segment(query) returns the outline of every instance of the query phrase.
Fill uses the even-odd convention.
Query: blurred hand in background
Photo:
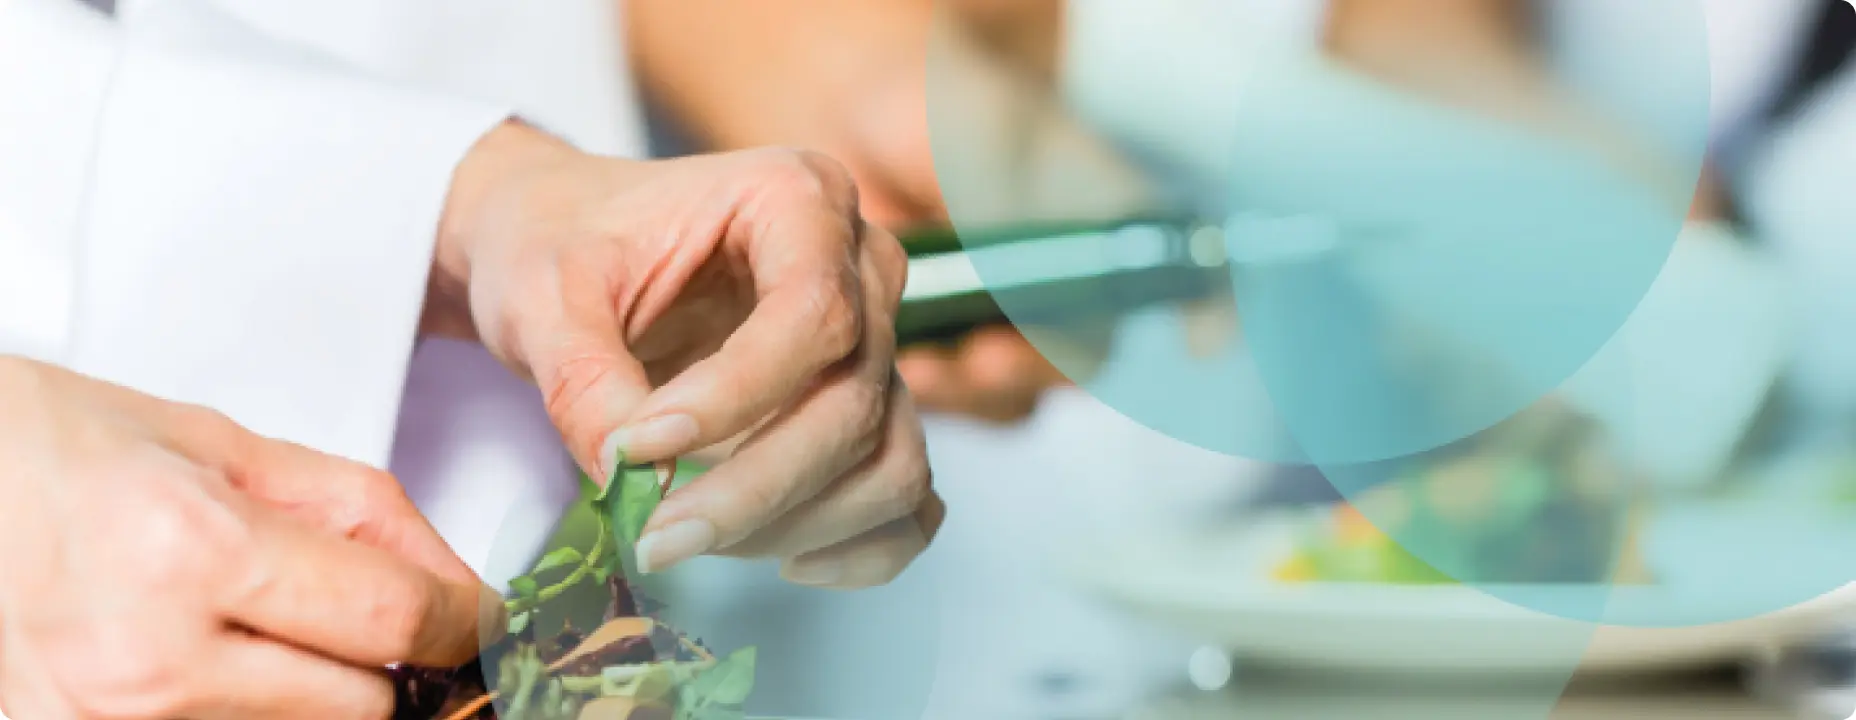
[[[933,0],[787,0],[776,3],[744,3],[727,0],[627,0],[627,23],[634,66],[646,95],[707,150],[723,150],[768,145],[802,146],[824,152],[842,161],[857,179],[864,216],[905,236],[910,229],[958,223],[964,227],[1044,219],[1109,219],[1151,206],[1148,187],[1139,173],[1061,109],[1051,84],[1062,5],[1059,0],[937,2]],[[907,349],[900,357],[902,376],[925,408],[1009,423],[1030,414],[1044,390],[1070,382],[1059,369],[1093,368],[1107,353],[1107,339],[1039,338],[1045,354],[1010,326],[978,332],[951,347]],[[1052,363],[1048,352],[1079,354]]]
[[[1162,87],[1107,94],[1190,108],[1186,94],[1215,90],[1152,68],[1066,78],[1065,56],[1113,49],[1075,46],[1065,0],[801,0],[747,4],[718,0],[628,0],[627,19],[636,69],[646,94],[707,150],[790,144],[823,151],[846,164],[858,181],[864,216],[906,237],[908,229],[956,224],[965,229],[1032,220],[1105,220],[1155,207],[1154,189],[1144,173],[1109,144],[1111,139],[1137,147],[1168,126],[1119,127],[1113,118],[1080,117],[1064,102],[1067,83],[1148,82]],[[1654,183],[1667,179],[1663,162],[1635,150],[1635,141],[1568,98],[1543,58],[1537,28],[1523,0],[1333,0],[1315,44],[1331,58],[1368,77],[1447,106],[1595,142]],[[903,376],[926,408],[1010,422],[1031,413],[1043,391],[1100,366],[1109,351],[1109,338],[1074,338],[1059,332],[1000,327],[973,334],[951,347],[906,349],[899,358]],[[1234,307],[1225,299],[1192,310],[1192,326],[1218,330],[1195,344],[1215,351],[1237,327]],[[1726,210],[1715,183],[1705,179],[1695,193],[1696,218],[1716,218]],[[1176,0],[1178,18],[1224,19],[1191,1]],[[1147,108],[1154,122],[1221,122],[1216,118],[1170,117]],[[1158,154],[1158,164],[1207,162]],[[1214,79],[1242,70],[1211,69]],[[1183,41],[1178,51],[1191,56],[1194,44]],[[1192,65],[1218,66],[1209,55]]]

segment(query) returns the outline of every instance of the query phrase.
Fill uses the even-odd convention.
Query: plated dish
[[[1302,525],[1287,556],[1274,563],[1269,576],[1277,582],[1375,583],[1405,585],[1472,583],[1646,585],[1653,579],[1640,551],[1647,502],[1640,483],[1605,443],[1596,423],[1559,405],[1544,404],[1478,438],[1402,465],[1388,481],[1366,490]]]
[[[1662,671],[1735,662],[1849,619],[1856,610],[1856,589],[1766,588],[1789,575],[1783,563],[1727,568],[1709,560],[1733,551],[1740,539],[1707,529],[1725,526],[1769,536],[1788,528],[1802,540],[1830,534],[1837,517],[1775,513],[1771,518],[1711,503],[1649,502],[1584,421],[1541,417],[1542,422],[1428,459],[1344,504],[1268,512],[1207,529],[1162,526],[1074,547],[1069,568],[1078,580],[1114,602],[1224,646],[1245,662],[1313,670],[1377,673],[1537,673]],[[1759,484],[1767,479],[1748,477],[1731,481]],[[1828,464],[1809,472],[1821,479]]]

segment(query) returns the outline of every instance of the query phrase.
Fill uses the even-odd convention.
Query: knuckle
[[[353,470],[348,483],[348,507],[343,510],[347,513],[348,530],[354,530],[364,525],[369,519],[378,517],[408,502],[404,489],[391,474],[379,469],[368,467],[361,467]]]
[[[717,529],[721,535],[718,547],[729,548],[751,539],[755,532],[787,509],[785,485],[771,482],[740,483],[729,489],[727,498],[719,501],[724,510],[717,514]]]
[[[187,422],[215,432],[225,432],[237,426],[229,416],[218,410],[207,406],[187,404],[183,404],[176,407],[178,414]]]
[[[814,296],[812,304],[818,343],[835,358],[842,358],[852,353],[861,342],[863,330],[862,319],[854,306],[845,295],[834,290],[819,290]]]
[[[236,432],[239,427],[228,415],[211,407],[192,404],[177,404],[171,407],[175,421],[198,432],[210,434],[214,439],[222,439]]]
[[[891,233],[872,227],[861,243],[867,249],[875,269],[890,286],[899,290],[906,286],[909,264],[906,250],[899,239]]]
[[[768,150],[760,156],[759,168],[764,182],[785,192],[823,198],[826,194],[825,181],[807,158],[808,151],[782,148]]]
[[[851,172],[847,166],[833,156],[813,150],[801,150],[798,154],[800,160],[819,180],[826,197],[836,201],[845,202],[854,201],[856,197],[856,185]]]
[[[880,514],[886,518],[900,518],[911,514],[929,498],[933,491],[932,472],[925,461],[909,458],[903,461],[892,471],[879,478],[875,504]]]
[[[857,444],[861,459],[877,452],[883,441],[884,431],[887,426],[886,390],[880,383],[861,381],[851,385],[847,391],[850,395],[849,420],[847,424]]]
[[[572,352],[565,355],[545,372],[542,386],[546,411],[570,438],[583,436],[585,421],[578,417],[578,410],[582,405],[582,400],[610,379],[616,360],[602,353],[586,352]]]
[[[343,475],[339,482],[334,504],[326,521],[328,529],[351,539],[368,537],[384,523],[397,516],[399,510],[411,502],[402,486],[392,474],[372,467],[356,466]]]
[[[843,163],[824,153],[813,150],[793,148],[768,149],[762,157],[762,171],[769,183],[784,190],[824,201],[835,208],[848,208],[856,201],[856,186],[850,171]]]
[[[160,587],[179,582],[198,584],[212,577],[225,554],[213,540],[213,526],[197,513],[175,505],[125,517],[129,524],[120,528],[123,538],[132,538],[134,561],[119,564],[128,579],[144,586]]]
[[[411,658],[418,651],[425,620],[435,600],[435,591],[425,583],[409,578],[397,581],[381,583],[370,596],[363,610],[362,619],[381,641],[384,650],[397,661]]]

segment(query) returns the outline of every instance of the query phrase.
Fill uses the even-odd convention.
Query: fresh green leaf
[[[531,572],[531,575],[537,575],[547,571],[579,564],[584,559],[581,551],[573,547],[560,547],[548,553],[541,558]]]
[[[544,717],[551,718],[556,717],[561,710],[567,693],[559,680],[551,678],[546,683],[545,689],[538,709]]]
[[[606,682],[602,677],[570,676],[564,676],[560,678],[565,689],[570,692],[583,695],[594,695],[601,694]]]
[[[757,651],[753,646],[736,651],[689,682],[686,686],[704,702],[723,705],[738,706],[746,701],[753,689]]]
[[[519,635],[527,628],[531,620],[533,611],[519,613],[511,616],[509,620],[507,631],[510,635]]]
[[[603,671],[601,693],[606,696],[620,696],[646,702],[661,700],[672,694],[683,678],[687,676],[675,663],[655,663],[646,665],[608,667]]]
[[[533,646],[526,646],[516,651],[514,687],[498,687],[499,696],[510,698],[506,711],[498,715],[512,720],[521,720],[526,717],[536,689],[545,679],[546,669]]]
[[[596,505],[605,503],[612,492],[620,486],[620,480],[628,470],[627,460],[621,452],[617,458],[615,466],[604,487],[597,488],[593,495],[593,501]]]
[[[641,466],[627,469],[615,475],[614,481],[610,487],[617,486],[617,496],[608,500],[610,526],[626,548],[635,546],[652,514],[662,499],[656,469],[650,466]]]
[[[532,576],[524,575],[512,579],[509,584],[512,591],[516,593],[518,597],[530,600],[536,599],[539,594],[539,586],[537,582]]]

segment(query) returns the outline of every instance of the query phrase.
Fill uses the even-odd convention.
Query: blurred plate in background
[[[1244,661],[1322,671],[1447,673],[1568,672],[1576,665],[1583,672],[1620,673],[1676,670],[1733,662],[1825,628],[1856,610],[1856,585],[1780,612],[1734,622],[1683,628],[1611,627],[1553,616],[1495,597],[1555,592],[1551,587],[1513,586],[1490,592],[1470,586],[1313,583],[1292,586],[1269,579],[1273,564],[1290,552],[1295,526],[1286,515],[1217,536],[1149,535],[1143,538],[1122,538],[1111,547],[1076,548],[1073,577],[1116,602],[1227,647]],[[1646,586],[1611,588],[1609,605],[1651,608],[1677,601],[1668,589]]]

